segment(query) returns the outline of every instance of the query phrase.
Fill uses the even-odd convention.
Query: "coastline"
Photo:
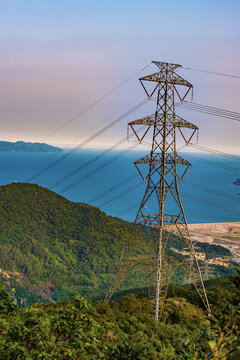
[[[220,245],[229,249],[234,257],[234,260],[240,262],[240,222],[221,222],[219,223],[204,223],[188,224],[189,233],[193,241],[206,242],[212,244]]]

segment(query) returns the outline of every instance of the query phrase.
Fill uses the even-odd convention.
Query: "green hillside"
[[[83,203],[73,203],[49,190],[33,184],[15,183],[0,187],[0,262],[1,276],[6,280],[9,288],[16,287],[16,297],[27,303],[52,300],[67,299],[72,295],[76,294],[90,298],[94,298],[104,296],[112,279],[113,266],[118,260],[127,240],[134,237],[134,228],[133,224],[108,216],[97,208]],[[147,228],[137,239],[132,251],[135,255],[142,254],[152,254],[153,241]],[[141,269],[136,269],[128,279],[122,284],[122,290],[145,287],[146,283]],[[183,245],[175,235],[171,235],[169,242],[169,248],[174,247],[178,249]],[[182,279],[178,276],[174,281],[181,283]],[[231,273],[231,269],[222,269],[227,273]],[[222,251],[223,247],[218,248]]]

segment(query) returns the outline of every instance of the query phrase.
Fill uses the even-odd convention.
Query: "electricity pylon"
[[[198,128],[175,114],[175,93],[182,102],[193,87],[190,83],[178,75],[176,71],[182,65],[153,61],[158,68],[158,72],[143,77],[139,79],[149,99],[156,93],[156,109],[155,114],[130,122],[129,125],[141,144],[149,133],[151,137],[151,152],[134,163],[139,173],[146,184],[146,189],[134,222],[139,225],[136,237],[146,225],[154,230],[156,241],[156,254],[147,256],[127,257],[127,253],[134,240],[128,243],[121,256],[120,267],[116,278],[115,285],[107,297],[109,300],[127,273],[137,265],[141,264],[151,268],[150,273],[155,275],[155,319],[159,321],[168,285],[172,272],[169,267],[179,267],[186,271],[197,291],[205,307],[210,315],[210,308],[200,270],[188,229],[187,222],[180,197],[178,185],[189,168],[191,164],[177,154],[176,145],[176,133],[178,129],[187,145],[190,141]],[[189,252],[189,260],[176,258],[169,259],[165,252],[169,234],[172,227],[178,231],[178,235],[184,242]],[[139,125],[145,126],[142,137],[134,128]],[[147,89],[145,81],[155,85],[151,91]],[[189,135],[184,134],[184,129],[188,129]],[[145,169],[141,169],[141,165],[145,165]]]

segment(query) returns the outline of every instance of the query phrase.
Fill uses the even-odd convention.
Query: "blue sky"
[[[0,72],[1,76],[0,95],[0,118],[2,131],[1,140],[12,140],[39,141],[77,113],[153,60],[166,61],[179,63],[183,66],[240,75],[240,28],[239,24],[240,2],[235,0],[203,1],[159,1],[135,0],[131,1],[31,0],[0,0]],[[70,144],[76,137],[115,112],[120,115],[119,109],[138,96],[144,95],[136,77],[84,115],[48,139],[49,143],[58,144]],[[240,80],[181,70],[179,73],[193,83],[196,102],[240,112],[239,92],[240,88]],[[186,111],[180,114],[188,120],[197,124],[200,129],[200,144],[232,151],[240,151],[239,140],[239,124]],[[127,122],[154,112],[154,104],[150,103],[138,110],[96,141],[92,146],[105,146],[125,135]],[[155,72],[154,66],[149,66],[147,73]]]

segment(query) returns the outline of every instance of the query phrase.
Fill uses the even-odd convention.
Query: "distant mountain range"
[[[62,152],[63,150],[57,147],[52,146],[44,143],[34,143],[21,141],[13,142],[4,141],[0,141],[0,151],[17,152]]]

